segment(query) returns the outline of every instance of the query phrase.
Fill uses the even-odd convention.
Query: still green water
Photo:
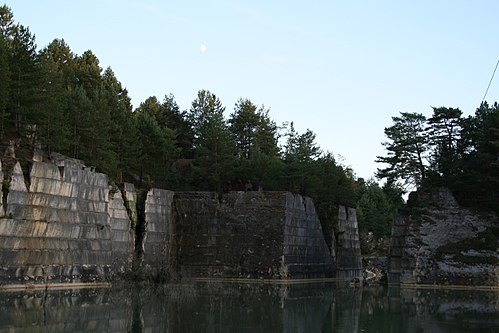
[[[130,285],[110,288],[67,290],[36,290],[28,292],[0,292],[0,332],[205,332],[481,332],[499,332],[499,300],[497,291],[400,289],[390,289],[383,287],[353,288],[330,283],[303,284],[196,283],[148,287]]]

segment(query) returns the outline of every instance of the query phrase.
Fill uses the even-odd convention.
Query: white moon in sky
[[[207,45],[205,44],[201,44],[200,46],[200,50],[203,54],[204,53],[207,51]]]

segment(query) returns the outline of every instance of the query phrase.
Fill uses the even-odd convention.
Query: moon
[[[207,45],[205,44],[201,44],[200,46],[200,50],[203,54],[204,53],[207,51]]]

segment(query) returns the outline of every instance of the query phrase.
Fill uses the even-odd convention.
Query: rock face
[[[356,210],[352,208],[347,208],[340,205],[339,207],[337,245],[337,267],[336,265],[337,272],[336,276],[339,278],[357,279],[362,280],[362,258],[361,253]]]
[[[341,207],[338,238],[334,240],[333,255],[328,249],[312,199],[287,192],[235,191],[221,195],[210,192],[175,192],[153,188],[145,192],[137,192],[132,184],[126,183],[119,187],[109,185],[107,176],[84,165],[81,161],[53,153],[50,162],[44,162],[41,155],[22,165],[12,156],[4,157],[0,170],[4,185],[0,203],[0,284],[45,284],[107,281],[134,271],[163,279],[178,276],[188,278],[221,278],[295,279],[335,277],[335,257],[338,256],[338,277],[345,278],[360,277],[361,261],[357,224],[354,210]]]
[[[6,212],[0,219],[0,283],[20,283],[24,284],[40,283],[90,282],[106,280],[116,273],[128,271],[131,260],[133,250],[133,239],[130,233],[130,224],[120,195],[110,194],[107,176],[84,166],[80,161],[54,155],[52,164],[34,161],[27,167],[29,174],[25,175],[18,161],[14,164],[4,188],[3,204]]]
[[[409,214],[399,217],[395,222],[392,229],[392,238],[390,251],[388,279],[390,283],[399,284],[431,284],[474,285],[499,286],[499,250],[498,218],[492,214],[477,214],[459,206],[449,190],[445,188],[423,190],[411,194],[408,202]]]
[[[174,260],[169,250],[170,249],[173,224],[172,223],[172,210],[173,192],[159,189],[152,189],[147,192],[144,207],[144,217],[142,229],[144,233],[142,238],[138,245],[139,258],[142,269],[148,274],[152,276],[164,276],[171,272],[171,265]]]
[[[176,266],[183,277],[227,277],[281,279],[330,277],[333,273],[332,258],[326,244],[312,200],[286,192],[231,192],[222,196],[220,200],[215,193],[205,192],[183,192],[173,195],[175,234],[172,238],[171,254],[176,254]]]

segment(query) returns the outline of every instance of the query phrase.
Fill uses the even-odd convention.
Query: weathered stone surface
[[[411,195],[408,204],[410,209],[409,214],[398,218],[393,225],[389,267],[389,283],[488,285],[499,286],[499,256],[498,252],[499,244],[497,235],[498,221],[497,217],[492,214],[483,213],[479,215],[459,206],[449,190],[445,188],[427,190],[424,189]]]
[[[311,200],[288,192],[231,192],[219,198],[214,192],[181,192],[174,195],[174,207],[175,235],[172,239],[171,253],[176,255],[176,266],[184,277],[221,277],[266,278],[270,279],[289,278],[305,278],[332,276],[332,259],[326,244]]]
[[[0,268],[4,273],[0,275],[0,283],[11,282],[7,273],[15,271],[15,283],[23,280],[22,276],[36,270],[42,276],[34,282],[106,279],[117,273],[125,273],[131,269],[134,251],[138,254],[138,266],[155,276],[176,274],[186,277],[217,277],[287,279],[333,277],[333,259],[328,249],[311,199],[285,192],[231,192],[221,196],[210,192],[190,192],[174,193],[166,190],[152,189],[139,200],[132,184],[126,183],[120,188],[108,185],[107,176],[85,166],[81,161],[53,154],[51,163],[44,163],[39,159],[31,161],[22,167],[15,159],[10,158],[8,177],[9,191],[4,198],[5,214],[0,215]],[[89,273],[92,278],[80,275]],[[353,233],[347,240],[353,240]],[[135,243],[135,230],[138,237]]]
[[[5,212],[3,204],[3,189],[4,183],[3,185],[4,178],[4,174],[2,170],[2,164],[0,159],[0,181],[2,181],[2,195],[0,195],[0,217],[4,216],[5,214]]]
[[[92,281],[108,279],[118,272],[124,272],[130,268],[133,251],[133,238],[130,233],[130,221],[120,193],[109,196],[110,190],[106,175],[95,172],[78,161],[64,158],[58,154],[55,164],[33,161],[29,163],[29,179],[25,179],[20,163],[14,161],[8,181],[9,185],[6,202],[6,213],[0,220],[0,272],[0,283],[42,283]]]
[[[171,221],[172,217],[171,208],[172,206],[173,192],[159,189],[152,189],[147,192],[144,207],[144,220],[142,244],[139,245],[139,251],[141,257],[143,268],[147,274],[158,275],[165,275],[169,271],[170,259],[169,248],[172,223]]]
[[[27,190],[24,178],[22,169],[18,161],[14,166],[11,177],[10,185],[9,187],[9,191],[27,192]]]
[[[135,238],[132,233],[131,227],[131,223],[121,192],[110,186],[110,192],[109,196],[110,200],[107,208],[107,212],[109,216],[110,234],[111,241],[110,244],[110,248],[112,255],[112,263],[116,272],[125,273],[132,267]]]
[[[357,219],[356,214],[356,210],[352,208],[347,208],[340,205],[339,207],[338,224],[336,260],[337,260],[336,269],[336,275],[340,278],[353,278],[362,280],[362,258],[361,253]]]

